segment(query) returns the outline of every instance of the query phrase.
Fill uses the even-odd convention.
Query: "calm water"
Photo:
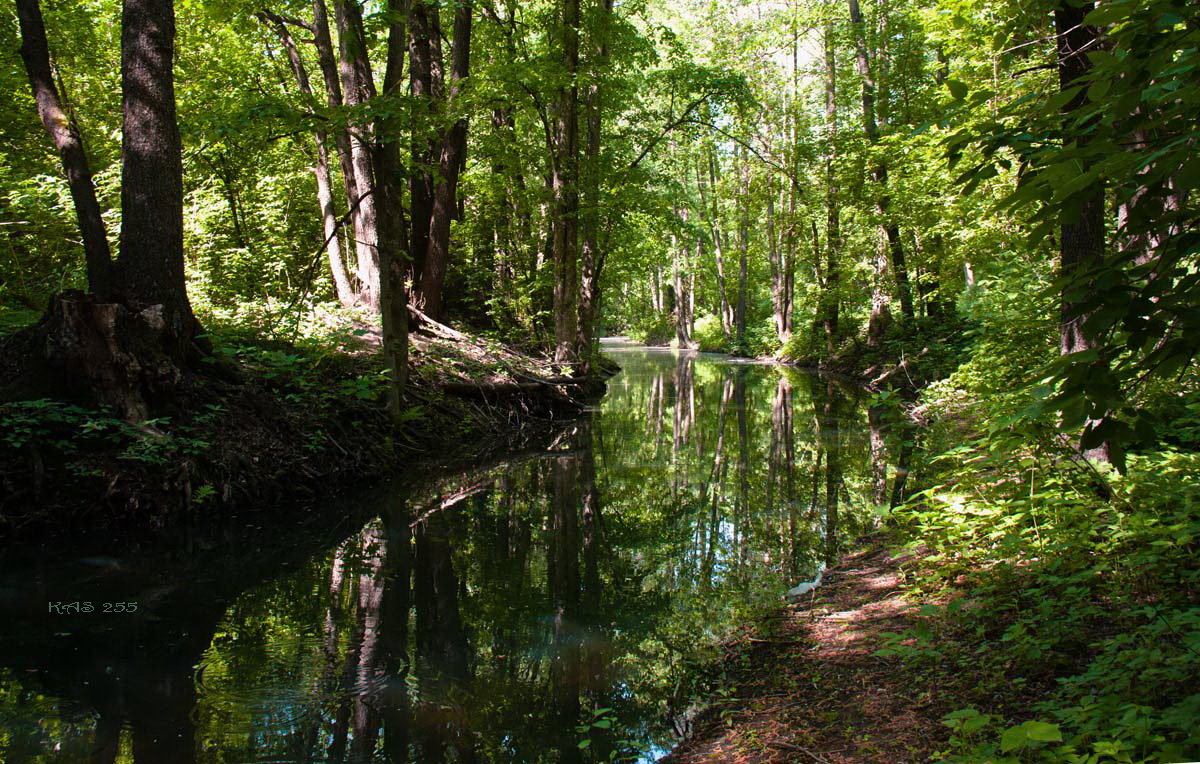
[[[550,452],[453,477],[418,495],[390,486],[287,521],[201,534],[170,547],[63,556],[5,553],[0,597],[0,760],[10,762],[561,762],[650,761],[669,750],[712,691],[710,668],[720,644],[798,583],[812,578],[871,517],[872,453],[866,414],[854,390],[822,378],[710,356],[609,344],[606,349],[623,367],[597,411],[560,434]],[[91,602],[92,612],[47,613],[48,602]],[[135,612],[114,612],[132,601]]]

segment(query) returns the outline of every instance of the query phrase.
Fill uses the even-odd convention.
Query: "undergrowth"
[[[994,433],[938,455],[925,469],[938,478],[892,515],[893,527],[925,554],[912,576],[912,592],[922,605],[920,626],[890,637],[880,653],[901,658],[915,671],[925,671],[954,687],[953,696],[974,701],[944,718],[953,736],[939,758],[967,762],[1176,762],[1200,758],[1200,454],[1167,449],[1130,456],[1127,474],[1095,469],[1062,443],[1018,444]]]

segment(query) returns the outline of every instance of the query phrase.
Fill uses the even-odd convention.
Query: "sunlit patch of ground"
[[[944,742],[948,730],[938,722],[954,701],[940,696],[936,688],[905,672],[896,658],[876,656],[885,632],[900,632],[916,623],[910,605],[901,597],[902,569],[909,557],[894,558],[877,546],[846,558],[828,574],[826,583],[796,604],[784,607],[779,616],[736,647],[731,662],[749,667],[733,671],[738,685],[730,700],[712,708],[693,735],[664,760],[664,764],[697,764],[701,762],[846,764],[850,762],[903,762],[924,760]]]

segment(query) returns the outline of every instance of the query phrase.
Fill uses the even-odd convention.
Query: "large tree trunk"
[[[459,176],[465,159],[468,127],[467,119],[463,117],[457,121],[444,133],[429,223],[428,253],[423,264],[417,301],[424,306],[423,311],[435,320],[442,319],[442,292],[450,254],[450,234],[451,222],[457,211],[457,191]],[[459,97],[465,80],[469,77],[471,32],[473,8],[470,0],[460,0],[456,6],[451,57],[450,87],[446,107]]]
[[[590,359],[600,298],[599,284],[605,258],[599,244],[600,212],[600,156],[602,136],[603,100],[600,79],[607,71],[609,59],[608,34],[614,0],[603,0],[600,9],[602,14],[597,24],[593,81],[589,84],[584,104],[587,126],[586,144],[582,170],[583,198],[581,220],[581,242],[579,316],[577,353],[587,363]]]
[[[357,257],[357,275],[360,285],[361,303],[375,310],[380,309],[380,264],[377,250],[378,238],[378,201],[368,190],[374,187],[371,151],[372,126],[364,121],[356,126],[351,137],[351,154],[358,193],[355,238]],[[360,9],[355,0],[335,0],[334,8],[341,58],[339,71],[345,104],[349,107],[364,104],[376,95],[376,91],[370,65]]]
[[[46,336],[44,348],[47,360],[63,373],[65,382],[74,392],[102,406],[112,407],[122,417],[133,422],[145,420],[156,405],[169,399],[181,378],[181,358],[172,354],[177,350],[167,332],[162,304],[142,305],[135,303],[103,302],[95,296],[69,290],[54,296],[41,326]]]
[[[578,293],[579,289],[578,260],[578,214],[579,202],[578,169],[579,163],[577,117],[578,87],[575,82],[579,67],[580,0],[561,0],[562,63],[569,83],[560,90],[555,125],[555,139],[552,186],[554,197],[553,235],[555,356],[557,362],[574,364],[577,360]]]
[[[89,267],[103,287],[99,296],[70,291],[54,296],[41,325],[45,361],[60,371],[67,386],[133,421],[145,420],[156,405],[171,399],[183,369],[206,344],[198,340],[201,330],[188,301],[184,273],[182,164],[180,135],[176,121],[173,81],[174,15],[171,0],[125,0],[122,21],[121,60],[123,111],[122,219],[119,260],[109,268],[100,268],[103,254],[93,250]],[[40,44],[27,45],[24,51],[35,70],[31,75],[40,107],[55,108],[56,94],[44,90],[46,73],[39,62],[48,63],[43,33]],[[73,193],[78,181],[90,186],[77,133],[60,123],[73,164]],[[35,38],[40,21],[25,6],[22,20]],[[95,202],[95,193],[80,189]],[[92,235],[103,235],[102,225]],[[98,215],[98,208],[86,216]]]
[[[157,305],[162,323],[162,338],[168,356],[180,362],[187,354],[200,327],[191,310],[186,290],[183,251],[182,145],[177,123],[173,76],[175,23],[172,0],[124,0],[122,22],[123,163],[122,170],[122,219],[116,290],[137,310]]]
[[[405,282],[404,247],[406,239],[401,207],[403,180],[400,147],[401,128],[389,114],[394,110],[385,109],[374,125],[374,134],[379,141],[373,150],[375,191],[378,213],[377,224],[377,249],[380,268],[380,305],[384,356],[391,379],[388,398],[388,411],[393,420],[399,424],[403,408],[403,396],[407,380],[408,358],[409,299]],[[386,7],[390,18],[383,98],[392,99],[401,95],[403,61],[406,42],[406,0],[388,0]]]
[[[49,50],[43,19],[38,0],[17,0],[16,5],[22,41],[19,51],[25,66],[39,115],[59,154],[71,193],[84,250],[89,292],[105,295],[109,288],[111,253],[90,169],[80,133],[72,118],[63,108],[51,68]]]

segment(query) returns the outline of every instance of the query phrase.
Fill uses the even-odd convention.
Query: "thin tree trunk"
[[[691,302],[687,272],[689,267],[686,261],[687,248],[689,244],[672,236],[671,250],[672,254],[672,285],[675,298],[674,310],[676,329],[676,340],[679,348],[688,348],[692,346],[691,321],[689,314]],[[678,210],[677,213],[686,224],[688,217],[687,210]]]
[[[357,256],[357,275],[360,285],[362,303],[375,311],[381,307],[380,265],[378,250],[378,200],[367,190],[375,188],[371,154],[372,126],[364,121],[356,127],[350,141],[351,155],[358,194],[358,213],[356,217],[355,241]],[[338,30],[340,57],[339,71],[345,105],[357,106],[365,103],[375,96],[376,92],[370,65],[360,9],[355,0],[334,0],[335,22]]]
[[[714,246],[715,261],[718,278],[719,308],[723,333],[727,341],[733,337],[734,313],[731,301],[728,294],[727,282],[724,270],[724,234],[720,225],[719,210],[719,198],[716,187],[717,176],[715,152],[710,144],[706,147],[707,167],[711,200],[710,222]]]
[[[313,0],[313,39],[326,91],[328,105],[333,108],[341,107],[344,102],[338,71],[337,58],[334,54],[325,0]],[[344,128],[339,128],[334,131],[347,208],[350,212],[350,224],[348,228],[346,254],[348,259],[351,249],[349,243],[357,238],[354,233],[358,229],[359,205],[359,186],[355,171],[349,131]],[[355,300],[358,292],[355,288]]]
[[[908,278],[903,247],[898,225],[890,211],[890,196],[888,192],[888,164],[882,156],[877,156],[871,175],[879,187],[876,205],[890,257],[901,305],[901,313],[908,321],[914,317],[911,290]],[[877,151],[880,138],[876,115],[876,84],[870,69],[870,61],[864,29],[864,24],[857,0],[848,0],[851,25],[854,31],[856,54],[856,67],[862,81],[862,101],[864,129],[869,144]],[[873,301],[872,322],[876,326],[872,336],[876,340],[881,329],[881,322],[885,322],[883,300],[877,295]],[[886,269],[886,260],[876,259],[876,277],[879,284],[883,282],[882,269]]]
[[[326,145],[327,135],[324,131],[315,131],[317,161],[314,169],[318,200],[321,211],[327,256],[338,300],[343,306],[350,307],[356,298],[341,255],[341,250],[337,235],[337,225],[330,180],[330,175]],[[283,19],[275,14],[265,11],[260,15],[271,24],[285,49],[300,92],[310,98],[314,95],[306,68]]]
[[[788,257],[781,247],[777,237],[775,194],[773,189],[769,189],[767,201],[767,229],[768,259],[771,267],[773,315],[777,337],[781,347],[789,341],[791,334],[791,308],[789,290],[789,276]]]
[[[426,313],[437,321],[442,317],[442,291],[449,258],[451,221],[457,209],[457,187],[466,152],[468,123],[464,116],[455,122],[444,135],[429,222],[428,253],[423,264],[418,298]],[[447,106],[459,97],[464,82],[469,75],[471,30],[473,9],[470,0],[461,0],[456,5],[449,94],[446,102]]]
[[[737,297],[737,303],[734,317],[736,344],[738,354],[745,354],[746,314],[747,307],[749,232],[749,195],[750,187],[749,176],[750,172],[748,160],[743,155],[740,162],[741,190],[739,197],[739,263]]]
[[[63,108],[51,68],[49,49],[42,14],[38,0],[15,0],[22,42],[19,49],[31,86],[38,113],[59,154],[75,208],[77,223],[83,244],[89,291],[99,295],[108,293],[112,259],[106,231],[81,135],[73,119]]]
[[[825,165],[826,183],[826,229],[824,278],[820,300],[820,320],[825,336],[827,357],[833,358],[839,321],[839,298],[840,274],[837,260],[841,245],[839,192],[836,173],[838,131],[836,93],[836,51],[832,20],[826,24],[824,35],[826,80],[825,85],[825,121],[829,132],[827,142],[828,152]],[[814,252],[814,257],[819,257],[819,253]]]

